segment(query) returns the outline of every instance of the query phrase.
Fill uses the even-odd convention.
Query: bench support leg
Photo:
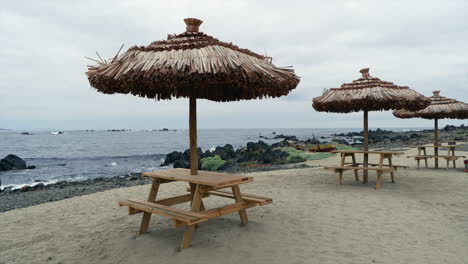
[[[381,188],[381,179],[382,171],[377,171],[377,179],[375,189],[377,190]],[[379,166],[377,167],[382,168],[383,168],[383,161],[386,156],[384,154],[380,154],[379,162]]]
[[[381,178],[382,172],[378,171],[377,174],[377,180],[375,188],[377,190],[381,188]]]
[[[144,212],[143,215],[141,223],[140,228],[138,235],[141,235],[148,232],[149,223],[151,218],[152,213]],[[148,198],[148,202],[154,202],[156,201],[156,197],[159,189],[160,184],[158,179],[154,179],[152,184],[150,192]]]
[[[340,169],[338,173],[338,184],[343,184],[343,169]],[[345,153],[341,153],[341,158],[340,167],[344,167],[346,156],[346,154]]]
[[[394,168],[392,162],[392,160],[391,155],[389,158],[388,156],[388,160],[389,166],[392,170],[390,174],[391,176],[391,182],[394,183],[395,183],[394,178],[394,170],[393,172]]]
[[[236,202],[242,202],[243,200],[241,194],[240,189],[238,185],[232,187],[233,194]],[[244,225],[248,224],[248,219],[247,214],[245,209],[239,211],[239,215],[241,220],[241,224]]]
[[[453,168],[456,168],[456,160],[453,160]],[[452,155],[453,156],[455,156],[455,149],[451,149]],[[450,153],[450,150],[449,148],[449,152]],[[449,154],[449,156],[451,155]]]
[[[196,189],[196,184],[190,183],[189,186],[190,184],[190,189],[192,200],[193,201],[194,196]],[[205,211],[206,209],[202,200],[201,199],[200,210],[201,211]],[[198,229],[199,225],[197,224],[195,224],[195,229]],[[194,202],[191,202],[191,206],[192,204]]]
[[[343,170],[339,170],[338,177],[338,184],[341,185],[343,184]]]
[[[353,167],[357,167],[356,158],[354,153],[353,152],[352,157]],[[355,180],[358,181],[359,181],[359,177],[358,172],[357,170],[354,170]]]
[[[428,163],[427,158],[424,159],[425,163],[425,167],[428,168]],[[427,155],[426,150],[426,148],[424,148],[423,150],[425,157]]]
[[[194,225],[188,225],[186,228],[180,248],[183,249],[190,247],[190,246],[192,239],[193,234],[195,227]],[[195,212],[199,212],[201,204],[202,191],[199,184],[197,184],[195,189],[193,198],[192,203],[192,211]]]

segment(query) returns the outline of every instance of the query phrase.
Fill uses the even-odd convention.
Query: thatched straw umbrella
[[[108,94],[121,93],[134,95],[158,100],[185,97],[189,98],[190,156],[191,174],[196,175],[198,171],[197,137],[196,118],[196,99],[200,98],[215,101],[233,101],[282,96],[287,94],[298,85],[300,78],[294,74],[293,69],[279,68],[271,63],[271,58],[260,55],[249,50],[240,48],[234,44],[221,41],[198,31],[202,21],[195,18],[184,19],[186,26],[186,32],[176,35],[168,35],[167,40],[156,41],[147,46],[134,46],[120,56],[117,56],[109,62],[102,60],[95,66],[88,66],[87,74],[90,84],[100,92]]]
[[[429,97],[431,100],[431,104],[427,107],[419,111],[397,110],[393,111],[393,115],[399,118],[416,118],[418,117],[428,119],[434,119],[434,146],[439,146],[438,133],[438,119],[468,119],[468,104],[452,99],[440,96],[440,91],[433,91],[433,96]],[[438,168],[438,160],[436,157],[435,162],[435,167]],[[438,155],[438,148],[434,148],[435,155]]]
[[[313,108],[318,111],[345,113],[363,111],[364,113],[364,129],[363,133],[364,139],[363,145],[364,151],[368,151],[368,111],[378,111],[396,109],[402,109],[417,110],[422,109],[429,105],[430,100],[413,90],[405,86],[398,86],[390,82],[383,81],[377,78],[370,76],[369,72],[369,68],[361,69],[362,77],[349,83],[342,84],[340,88],[332,88],[325,91],[322,96],[317,97],[313,99]],[[364,153],[364,166],[368,167],[368,155]],[[363,182],[367,183],[367,170],[363,171]]]

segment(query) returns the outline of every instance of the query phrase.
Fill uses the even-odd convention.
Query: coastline
[[[133,173],[123,176],[107,177],[91,179],[80,181],[63,181],[46,185],[39,183],[37,185],[25,187],[23,190],[19,189],[14,190],[6,189],[0,192],[0,213],[3,212],[49,202],[62,200],[73,197],[95,193],[117,188],[122,188],[148,184],[150,180],[140,176],[142,173]],[[375,130],[371,148],[375,150],[394,150],[403,151],[408,150],[410,145],[417,144],[423,144],[430,143],[431,130],[418,131],[418,136],[410,137],[416,131],[397,132],[382,130]],[[304,162],[280,164],[269,164],[258,166],[233,166],[219,172],[236,173],[246,173],[292,169],[310,168],[318,166],[319,162],[304,161]],[[450,127],[441,133],[442,138],[446,141],[456,136],[460,136],[459,130],[452,134]],[[389,134],[399,139],[390,141],[388,140]],[[468,151],[468,145],[465,144],[461,150]],[[464,136],[468,138],[467,130],[462,130]],[[357,133],[350,133],[349,137],[354,137]],[[359,143],[355,147],[360,148]]]
[[[149,184],[152,180],[141,176],[138,172],[133,174],[122,176],[117,176],[109,178],[98,178],[80,181],[63,181],[46,185],[42,185],[28,186],[27,190],[17,189],[0,192],[0,213],[8,211],[60,200],[78,196],[86,195],[118,188],[123,188],[141,185]],[[291,169],[306,168],[312,166],[302,163],[300,164],[292,164],[274,165],[263,167],[249,167],[242,170],[230,171],[222,171],[229,173],[250,173],[254,172],[267,171]]]

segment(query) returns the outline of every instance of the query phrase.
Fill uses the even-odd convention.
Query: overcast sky
[[[199,128],[249,128],[305,127],[309,128],[362,127],[362,113],[334,114],[315,112],[311,106],[311,99],[322,94],[324,88],[337,87],[360,77],[359,68],[370,67],[370,75],[401,85],[406,85],[425,95],[431,95],[433,90],[441,90],[441,95],[468,102],[468,0],[354,1],[219,1],[96,0],[66,1],[26,1],[1,1],[0,14],[0,128],[26,129],[43,128],[73,129],[140,128],[188,128],[188,99],[156,101],[127,95],[103,95],[91,88],[85,75],[86,65],[91,63],[83,56],[96,57],[95,51],[106,57],[112,57],[123,43],[125,50],[134,45],[147,45],[153,41],[165,39],[168,33],[180,33],[186,30],[183,18],[195,17],[204,21],[199,30],[220,39],[273,57],[273,63],[279,66],[293,65],[301,80],[300,85],[287,96],[275,99],[222,103],[199,100],[198,116]],[[432,127],[432,121],[419,119],[403,120],[394,118],[391,112],[371,112],[370,127]],[[440,124],[467,124],[468,121],[448,120]]]

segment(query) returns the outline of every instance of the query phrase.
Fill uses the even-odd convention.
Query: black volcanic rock
[[[273,139],[277,139],[292,140],[297,140],[297,137],[295,136],[291,136],[282,134],[278,134],[280,135],[275,135],[277,136],[273,137]]]
[[[27,169],[26,163],[24,160],[17,156],[13,154],[9,154],[4,158],[0,160],[0,171],[16,170]]]
[[[276,148],[287,146],[287,142],[283,141],[270,145],[262,141],[256,142],[248,142],[245,147],[234,150],[234,147],[230,144],[216,147],[213,151],[208,150],[203,153],[200,148],[198,148],[199,162],[199,168],[201,168],[201,159],[211,157],[218,156],[226,162],[219,170],[224,170],[231,169],[237,166],[243,166],[242,163],[278,164],[282,164],[286,163],[289,154]],[[166,166],[172,163],[174,168],[190,168],[190,150],[188,149],[183,152],[174,151],[166,155],[165,161],[160,166]]]
[[[180,152],[174,151],[172,152],[167,154],[164,163],[160,165],[162,166],[166,166],[170,164],[171,163],[173,163],[178,160],[184,159],[184,155]]]
[[[190,162],[184,159],[179,159],[175,161],[174,160],[173,167],[176,168],[188,168],[186,169],[190,168]]]

